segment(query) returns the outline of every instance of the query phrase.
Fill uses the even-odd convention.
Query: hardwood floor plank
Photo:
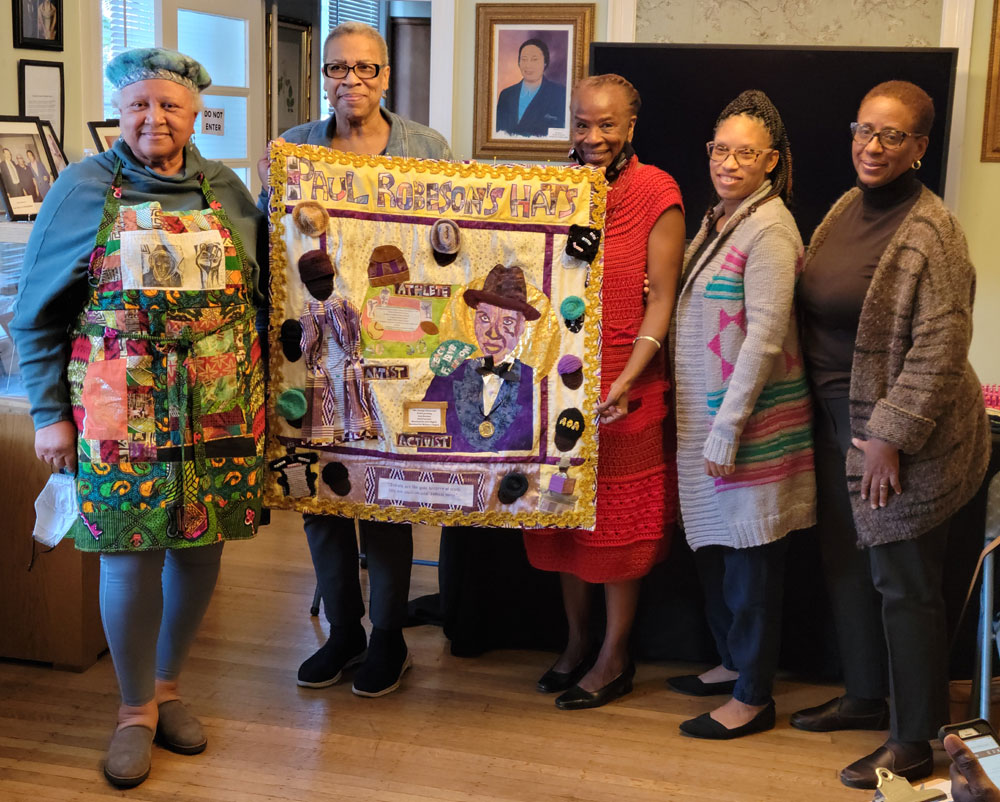
[[[210,745],[202,756],[179,756],[155,746],[151,778],[127,793],[109,787],[100,772],[118,701],[116,680],[107,654],[85,673],[71,674],[28,663],[0,662],[0,800],[15,802],[91,802],[124,797],[134,802],[545,802],[695,802],[826,802],[871,800],[871,793],[847,789],[838,782],[838,769],[882,743],[884,733],[804,733],[788,727],[789,713],[837,695],[839,688],[780,678],[776,690],[778,726],[770,732],[727,743],[683,738],[677,725],[722,701],[681,696],[664,688],[665,677],[703,668],[684,664],[641,664],[633,694],[599,710],[566,712],[555,709],[552,697],[536,693],[534,683],[552,661],[551,653],[499,650],[475,659],[453,657],[439,628],[421,625],[405,632],[415,663],[397,694],[366,700],[350,693],[350,674],[338,685],[316,691],[295,685],[298,664],[325,641],[326,620],[308,615],[315,581],[298,515],[281,512],[255,542],[227,545],[217,591],[184,673],[181,690],[205,726]],[[411,597],[436,591],[436,568],[415,566]],[[415,533],[415,553],[426,559],[436,553],[436,530],[427,527]],[[947,759],[938,752],[938,776],[946,776]]]

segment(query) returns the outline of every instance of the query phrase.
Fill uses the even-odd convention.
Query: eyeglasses
[[[325,63],[322,67],[323,74],[328,78],[335,79],[345,79],[352,70],[359,79],[371,79],[377,77],[384,65],[363,62],[359,62],[353,65],[348,65],[344,63],[336,62],[334,63]]]
[[[885,128],[876,132],[871,125],[852,122],[850,127],[854,141],[860,145],[867,145],[872,139],[877,137],[881,146],[885,149],[895,149],[900,148],[907,137],[916,137],[925,136],[925,134],[905,132],[890,128]]]
[[[711,161],[719,163],[723,163],[732,155],[739,166],[747,167],[755,164],[761,154],[773,150],[772,148],[760,149],[747,147],[736,149],[730,149],[727,145],[714,143],[716,142],[711,141],[706,144],[707,153]]]

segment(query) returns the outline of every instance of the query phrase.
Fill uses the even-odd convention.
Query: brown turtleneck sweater
[[[883,186],[870,189],[858,183],[861,193],[848,204],[830,229],[822,248],[816,251],[798,285],[798,300],[803,323],[803,350],[813,391],[821,398],[847,398],[849,393],[851,370],[860,315],[875,269],[893,236],[918,198],[922,186],[912,171]]]

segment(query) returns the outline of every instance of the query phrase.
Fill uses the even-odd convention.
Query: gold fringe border
[[[594,529],[596,517],[596,477],[598,446],[598,427],[594,420],[600,392],[601,292],[603,273],[604,239],[602,235],[598,253],[590,267],[585,296],[586,309],[584,350],[588,363],[595,368],[585,379],[585,419],[589,424],[581,438],[580,465],[573,468],[581,489],[576,509],[569,513],[516,513],[493,510],[469,513],[425,508],[388,507],[358,502],[289,497],[283,494],[275,476],[265,464],[264,503],[271,508],[393,522],[408,522],[435,525],[473,525],[522,528],[548,527]],[[285,156],[293,155],[332,164],[356,167],[384,167],[402,172],[433,173],[437,175],[511,180],[531,178],[590,186],[590,226],[604,230],[607,184],[601,172],[574,166],[548,166],[494,165],[478,162],[458,162],[352,154],[318,146],[271,143],[269,181],[270,260],[269,385],[267,412],[269,419],[276,420],[275,389],[283,384],[283,357],[278,335],[285,313],[287,266],[283,219],[285,214],[284,187],[287,172]],[[267,436],[266,463],[288,453],[270,428]],[[380,462],[392,459],[372,454]],[[447,465],[447,458],[434,461]],[[301,445],[303,451],[317,451]],[[542,467],[537,465],[539,479]]]

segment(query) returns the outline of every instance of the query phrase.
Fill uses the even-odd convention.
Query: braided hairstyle
[[[634,85],[622,76],[612,73],[589,76],[582,79],[574,86],[572,94],[575,96],[581,89],[588,88],[596,89],[611,86],[616,86],[622,89],[625,95],[626,102],[630,109],[631,114],[638,115],[641,105],[641,100],[639,94]]]
[[[738,115],[746,115],[758,121],[765,127],[771,138],[771,147],[778,151],[779,160],[770,177],[772,184],[769,193],[750,208],[749,215],[760,205],[774,197],[779,197],[786,203],[790,201],[792,185],[792,160],[789,141],[784,124],[778,111],[766,94],[759,90],[745,90],[726,106],[715,123],[715,131],[727,118]]]

